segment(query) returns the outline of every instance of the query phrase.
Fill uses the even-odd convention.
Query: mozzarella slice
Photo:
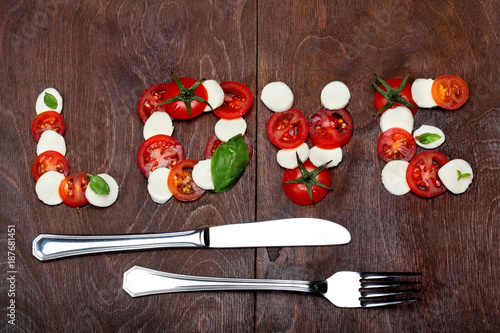
[[[242,134],[242,135],[246,132],[247,126],[247,122],[241,117],[233,119],[220,119],[216,124],[214,130],[217,137],[220,141],[226,142],[233,137],[238,134]]]
[[[171,199],[172,195],[168,187],[168,178],[170,171],[170,169],[163,167],[162,168],[158,168],[150,172],[148,180],[147,188],[151,198],[154,202],[160,204],[164,204]]]
[[[430,108],[438,106],[433,98],[432,93],[432,87],[434,80],[432,79],[421,79],[419,78],[414,81],[411,87],[412,98],[419,108]]]
[[[422,125],[421,127],[414,131],[413,135],[416,141],[417,145],[427,149],[433,149],[441,145],[445,140],[445,136],[443,132],[438,128],[433,126],[427,125]],[[416,138],[427,133],[440,135],[438,136],[442,137],[433,142],[425,144],[421,142]],[[424,138],[420,138],[421,141]]]
[[[61,113],[63,104],[63,102],[62,98],[60,94],[56,89],[52,88],[46,88],[38,97],[36,103],[35,110],[36,108],[36,113],[39,114],[46,111],[51,111],[49,110],[55,111],[59,113]],[[50,94],[55,97],[55,98],[57,102],[57,106],[55,109],[50,107],[46,105],[44,99],[45,99],[45,95],[46,93]]]
[[[110,190],[108,194],[98,194],[92,190],[90,186],[87,186],[85,193],[85,195],[90,204],[97,207],[108,207],[115,203],[118,197],[119,187],[115,179],[111,176],[105,173],[100,173],[102,174],[98,174],[108,185]]]
[[[472,182],[473,178],[473,172],[471,167],[468,162],[462,159],[455,159],[450,161],[443,166],[438,170],[438,175],[445,187],[450,191],[455,194],[459,194],[464,193]],[[459,171],[464,177],[459,179]]]
[[[397,127],[404,129],[410,133],[412,133],[413,129],[413,125],[414,121],[412,112],[408,108],[404,106],[400,106],[395,108],[386,110],[380,117],[380,127],[383,132],[391,128]]]
[[[281,82],[271,82],[264,87],[261,93],[261,99],[265,106],[272,111],[277,112],[281,112],[289,110],[292,106],[294,101],[294,97],[291,90],[285,83]]]
[[[211,167],[211,159],[208,159],[199,161],[193,168],[192,171],[192,177],[194,182],[201,188],[205,190],[214,190],[215,188],[212,180]]]
[[[405,194],[409,192],[410,188],[406,180],[406,172],[409,162],[400,160],[395,160],[387,163],[383,169],[381,173],[382,184],[383,184],[387,191],[394,195],[400,196]]]
[[[153,136],[161,134],[167,135],[171,136],[173,132],[174,128],[172,121],[169,115],[165,112],[157,111],[152,114],[147,120],[144,126],[143,131],[143,135],[145,140],[146,140]]]
[[[325,167],[330,168],[337,166],[341,162],[343,157],[341,148],[329,149],[323,149],[315,146],[310,149],[309,160],[317,167],[319,167],[327,162],[332,161]]]
[[[297,158],[297,154],[299,155],[299,159],[304,162],[308,159],[309,155],[309,148],[306,143],[302,143],[301,145],[295,148],[291,149],[282,149],[277,152],[277,161],[280,166],[287,169],[293,169],[298,167]]]
[[[213,80],[205,80],[202,84],[205,88],[207,91],[208,98],[207,100],[210,105],[212,109],[211,108],[207,105],[204,111],[207,112],[217,108],[223,104],[224,100],[224,92],[217,81]]]
[[[63,202],[59,194],[59,187],[62,181],[66,177],[62,173],[55,171],[48,171],[40,176],[36,184],[35,189],[38,199],[48,205],[57,205]]]
[[[336,110],[343,109],[348,103],[350,99],[350,92],[347,86],[343,82],[339,81],[334,81],[327,84],[323,89],[321,93],[321,102],[324,107],[331,110]]]
[[[56,151],[65,156],[66,150],[66,145],[63,136],[52,130],[47,130],[41,134],[40,138],[38,142],[36,151],[38,156],[44,152],[51,150]]]

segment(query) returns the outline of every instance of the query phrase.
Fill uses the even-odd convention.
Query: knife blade
[[[351,238],[350,234],[346,228],[334,222],[316,218],[291,218],[278,220],[232,224],[187,231],[149,234],[109,235],[65,235],[41,234],[33,240],[32,253],[37,259],[43,261],[72,256],[95,253],[162,248],[200,247],[213,248],[279,247],[290,246],[321,246],[347,244]]]

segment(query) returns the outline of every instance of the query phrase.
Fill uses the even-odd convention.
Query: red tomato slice
[[[32,174],[36,182],[40,177],[40,176],[49,171],[56,171],[61,173],[67,176],[69,173],[69,165],[67,159],[63,155],[58,152],[54,151],[45,151],[36,158],[32,166]]]
[[[335,110],[330,110],[322,107],[319,111],[312,115],[309,121],[309,134],[312,144],[323,149],[332,149],[340,147],[348,143],[352,137],[353,127],[353,123],[351,115],[345,109]]]
[[[199,198],[205,191],[197,186],[192,177],[192,169],[198,162],[194,160],[190,159],[185,159],[174,165],[169,174],[168,179],[168,186],[170,191],[178,200],[185,201],[193,201]]]
[[[42,133],[47,130],[52,130],[56,131],[59,135],[64,135],[65,131],[65,123],[62,116],[58,112],[54,111],[46,111],[37,115],[34,119],[31,126],[32,132],[35,139],[38,142]]]
[[[61,183],[59,187],[59,194],[63,202],[67,205],[71,207],[81,207],[87,205],[89,203],[85,195],[85,192],[88,186],[89,182],[89,178],[85,172],[78,172],[80,173],[72,174],[68,175]]]
[[[402,97],[415,106],[414,108],[408,107],[411,111],[414,116],[418,110],[418,107],[414,101],[412,97],[411,90],[411,84],[407,81],[401,93],[401,97]],[[387,99],[382,96],[379,92],[376,91],[374,100],[375,104],[377,110],[379,110],[387,103]],[[403,79],[397,78],[393,78],[386,81],[389,85],[395,89],[397,89],[401,83],[402,83]],[[400,103],[396,103],[390,108],[394,108],[400,106],[406,106]],[[383,90],[388,91],[382,84],[378,86]]]
[[[444,109],[453,110],[458,108],[464,104],[468,98],[469,94],[469,90],[467,85],[465,81],[459,77],[451,75],[445,75],[441,76],[434,80],[432,87],[432,94],[433,98],[438,105]]]
[[[141,120],[145,123],[152,113],[158,111],[165,111],[165,104],[155,109],[156,106],[165,100],[165,92],[169,84],[162,83],[158,83],[146,89],[141,96],[138,105],[138,113]]]
[[[249,88],[242,84],[238,82],[230,81],[222,82],[220,85],[224,92],[224,103],[219,107],[213,110],[214,114],[219,117],[225,119],[232,119],[237,118],[242,116],[248,112],[252,104],[253,100],[253,96]]]
[[[310,198],[306,185],[301,183],[289,183],[287,184],[283,184],[284,191],[288,198],[294,202],[301,205],[306,205],[313,204]],[[294,180],[303,177],[300,170],[298,167],[294,169],[286,169],[284,173],[283,183],[290,180]],[[312,194],[314,203],[319,201],[327,194],[328,190],[313,184],[312,189]],[[316,176],[317,180],[328,187],[331,185],[331,178],[329,170],[325,168]],[[318,168],[308,160],[304,163],[304,167],[310,172]]]
[[[308,127],[307,120],[303,114],[298,110],[292,108],[287,111],[273,113],[269,119],[266,128],[267,134],[271,142],[277,147],[285,149],[295,148],[302,144],[307,139],[308,133]]]
[[[434,197],[443,193],[447,190],[439,178],[437,173],[440,168],[450,160],[440,152],[429,150],[418,154],[410,161],[406,173],[406,180],[411,190],[418,195],[425,197]]]
[[[218,139],[216,135],[212,135],[214,136],[210,137],[206,145],[204,153],[204,158],[207,159],[211,159],[213,154],[215,151],[223,142]],[[243,138],[246,143],[248,147],[249,153],[249,161],[251,160],[253,152],[253,148],[251,143],[247,136],[243,134]]]
[[[164,167],[171,169],[175,164],[184,159],[184,152],[182,147],[178,141],[172,137],[167,135],[156,135],[143,142],[138,151],[138,164],[141,171],[146,177],[149,177],[149,173],[157,168]]]
[[[206,107],[205,103],[194,100],[190,101],[191,110],[191,114],[189,114],[184,101],[176,101],[162,105],[165,106],[165,110],[172,118],[179,119],[189,119],[194,118],[200,115]],[[164,100],[167,100],[180,94],[180,90],[176,82],[172,81],[168,86],[165,92]],[[208,98],[207,92],[204,86],[201,83],[194,91],[195,95],[205,100]],[[179,79],[186,89],[191,88],[197,81],[191,78],[184,77]]]
[[[393,160],[397,160],[410,161],[416,153],[416,142],[413,136],[405,130],[401,128],[392,128],[385,131],[379,138],[377,146],[377,150],[378,154],[384,161],[389,162]]]

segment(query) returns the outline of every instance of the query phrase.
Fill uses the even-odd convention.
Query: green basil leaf
[[[109,194],[110,190],[109,186],[103,178],[97,175],[92,175],[87,173],[87,175],[90,181],[89,185],[92,190],[97,194]]]
[[[433,133],[424,133],[414,138],[416,139],[416,140],[423,144],[429,144],[434,142],[440,139],[441,137],[440,135]]]
[[[470,173],[466,173],[462,174],[463,173],[459,170],[457,170],[458,177],[457,180],[461,180],[459,179],[464,178],[471,176],[471,174]]]
[[[234,187],[247,166],[249,159],[249,152],[248,147],[240,133],[232,138],[227,142],[222,144],[217,148],[212,157],[211,166],[212,180],[214,184],[215,192],[218,193],[227,191]]]
[[[58,105],[57,99],[51,94],[46,92],[44,96],[44,102],[46,105],[48,107],[54,110],[57,109]]]

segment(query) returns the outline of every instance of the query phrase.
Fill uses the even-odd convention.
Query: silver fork
[[[408,295],[422,291],[422,289],[408,289],[408,286],[422,284],[417,281],[401,281],[411,276],[418,276],[422,273],[377,273],[342,271],[336,273],[324,281],[304,281],[261,279],[246,279],[211,277],[183,275],[152,270],[138,266],[134,266],[124,273],[123,288],[128,294],[134,297],[165,293],[200,291],[283,291],[291,291],[311,293],[323,296],[336,306],[346,308],[378,307],[422,300],[421,298],[402,298],[401,295]]]

